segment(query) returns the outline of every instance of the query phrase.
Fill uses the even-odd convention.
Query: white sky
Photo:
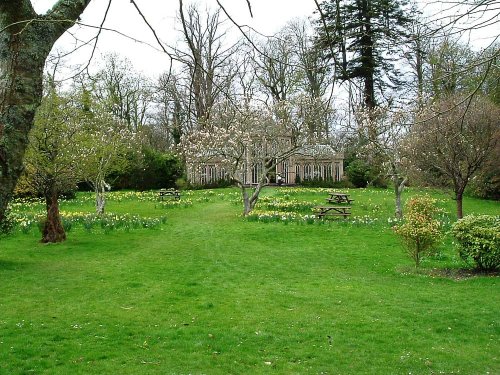
[[[153,47],[128,39],[113,32],[104,31],[99,38],[98,46],[94,63],[98,63],[100,56],[105,53],[115,52],[130,59],[137,70],[153,77],[168,69],[170,60],[160,49],[152,33],[129,0],[113,0],[104,27],[116,30],[128,36],[149,44]],[[251,0],[253,20],[250,16],[246,0],[219,0],[236,22],[251,26],[263,34],[271,35],[278,31],[286,22],[294,18],[304,18],[311,16],[316,7],[313,0]],[[174,47],[180,36],[175,20],[178,12],[179,0],[136,0],[137,5],[163,42]],[[99,26],[105,13],[108,1],[104,0],[93,0],[85,11],[81,18],[82,23],[95,26]],[[71,30],[82,40],[87,40],[97,33],[97,29],[77,27]],[[43,13],[54,4],[56,0],[31,0],[37,12]],[[69,35],[65,35],[57,43],[55,49],[61,49],[70,50],[76,40]],[[90,47],[71,59],[80,63],[85,63],[92,52]],[[208,6],[215,9],[217,5],[215,0],[197,0],[202,9]],[[234,37],[240,37],[240,31],[235,28],[231,28]],[[190,1],[185,0],[184,5],[185,10]]]
[[[94,67],[99,61],[100,57],[105,53],[115,52],[130,59],[136,69],[151,77],[155,77],[169,68],[170,59],[161,51],[152,34],[139,15],[130,0],[113,0],[104,27],[118,31],[142,42],[133,41],[110,31],[102,31],[93,63]],[[246,0],[219,0],[237,23],[251,26],[261,33],[271,35],[278,31],[288,21],[294,18],[306,18],[311,16],[316,8],[314,0],[250,0],[254,17],[250,17]],[[162,41],[167,45],[175,46],[181,36],[175,21],[179,5],[179,0],[135,0],[139,7]],[[107,0],[93,0],[81,17],[81,23],[98,27],[101,23],[108,3]],[[487,46],[494,37],[500,36],[500,22],[498,11],[495,19],[497,23],[476,33],[468,36],[472,41],[471,45],[477,48]],[[420,4],[426,13],[440,18],[444,13],[440,7],[448,9],[451,14],[458,15],[462,10],[456,7],[448,8],[457,2],[443,1],[439,4],[435,1],[419,0]],[[76,27],[71,30],[81,40],[88,40],[97,33],[97,28]],[[66,33],[57,43],[55,49],[71,50],[75,43],[75,38]],[[32,0],[36,12],[43,13],[54,4],[57,0]],[[92,48],[87,48],[72,57],[70,62],[83,64],[88,61]],[[205,7],[217,8],[216,0],[196,0],[202,10]],[[231,28],[231,37],[240,38],[240,32],[235,28]],[[184,8],[193,0],[184,0]],[[140,42],[150,43],[150,47]]]

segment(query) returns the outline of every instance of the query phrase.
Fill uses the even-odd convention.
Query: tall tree
[[[153,129],[151,130],[153,135],[156,135],[157,140],[162,139],[164,144],[164,149],[168,149],[179,144],[182,135],[187,131],[189,114],[188,111],[189,103],[187,102],[189,96],[186,91],[179,74],[175,72],[163,73],[158,79],[155,98],[158,108]]]
[[[254,59],[256,76],[263,89],[264,94],[271,98],[273,105],[288,99],[298,90],[300,81],[299,71],[297,61],[292,35],[283,30],[276,35],[265,40],[259,48],[260,52],[256,54]]]
[[[301,80],[301,88],[310,99],[309,104],[314,103],[314,108],[310,108],[306,113],[310,116],[306,120],[307,124],[307,128],[311,136],[329,137],[330,116],[325,116],[322,118],[318,114],[328,115],[332,112],[325,109],[331,106],[332,95],[326,95],[328,89],[333,91],[335,84],[335,77],[331,75],[328,66],[329,61],[314,42],[312,26],[310,22],[296,20],[286,25],[284,31],[288,33],[292,36],[292,48],[295,50],[298,73]]]
[[[105,55],[105,65],[96,74],[89,78],[92,95],[111,113],[125,123],[130,131],[136,132],[149,122],[150,109],[153,93],[152,84],[147,77],[145,77],[135,70],[129,60],[121,58],[115,54]]]
[[[364,107],[372,110],[377,104],[376,90],[377,86],[381,89],[398,82],[398,72],[395,68],[393,62],[398,56],[407,33],[405,28],[411,21],[406,11],[407,0],[324,0],[319,7],[320,18],[317,29],[318,33],[317,42],[319,47],[323,49],[326,55],[334,60],[336,75],[343,81],[359,79],[361,81]]]
[[[411,149],[410,158],[417,169],[418,173],[426,175],[427,180],[437,185],[452,186],[457,208],[457,217],[462,219],[463,213],[462,199],[465,189],[471,180],[486,163],[498,156],[493,153],[499,139],[498,134],[500,130],[500,109],[489,101],[479,96],[465,100],[457,95],[438,101],[424,111],[412,128],[410,141]]]
[[[4,214],[18,179],[23,169],[23,158],[28,142],[28,134],[33,125],[35,112],[42,98],[42,90],[43,70],[46,59],[52,47],[57,40],[68,28],[72,26],[90,2],[90,0],[60,0],[44,15],[37,14],[29,0],[1,0],[0,5],[0,185],[0,223],[4,218]]]
[[[419,14],[413,14],[411,23],[409,26],[409,46],[408,50],[405,54],[406,59],[411,68],[410,73],[410,80],[414,83],[410,85],[410,90],[414,90],[412,97],[416,96],[416,103],[418,108],[421,109],[425,102],[426,93],[424,90],[424,80],[425,64],[431,40],[429,29],[420,18]]]
[[[190,5],[185,13],[181,5],[180,14],[184,41],[188,50],[176,49],[177,58],[183,65],[188,78],[187,85],[190,96],[190,108],[193,115],[193,119],[201,128],[209,120],[212,109],[218,99],[222,97],[230,84],[234,75],[233,66],[231,62],[232,54],[235,50],[235,45],[226,45],[225,40],[226,31],[222,28],[223,20],[220,15],[220,9],[213,12],[206,10],[205,15],[196,5]]]

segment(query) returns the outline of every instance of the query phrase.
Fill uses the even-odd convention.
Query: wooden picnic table
[[[329,192],[329,197],[325,200],[329,203],[333,203],[340,204],[344,203],[351,204],[354,200],[349,197],[349,194],[343,193]]]
[[[323,218],[326,216],[343,216],[344,218],[351,215],[351,206],[318,206],[316,207],[315,208],[316,212],[316,216],[319,218]]]
[[[161,201],[165,200],[163,199],[165,198],[172,198],[178,200],[182,197],[181,196],[180,191],[176,190],[172,188],[173,189],[160,189],[158,193]]]

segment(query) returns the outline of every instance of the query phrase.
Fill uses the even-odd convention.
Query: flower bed
[[[74,212],[61,212],[62,221],[66,231],[70,231],[74,226],[80,226],[89,232],[96,230],[101,230],[108,232],[115,230],[121,230],[128,231],[132,229],[148,228],[153,229],[157,229],[168,220],[165,216],[157,217],[140,217],[139,215],[123,214],[110,214],[98,215],[94,213]],[[14,228],[23,233],[30,233],[34,227],[40,228],[46,217],[45,213],[28,214],[22,213],[16,213],[12,215],[14,223]]]

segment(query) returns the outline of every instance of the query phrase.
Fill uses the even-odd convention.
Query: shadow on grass
[[[27,263],[23,262],[19,262],[15,261],[4,260],[0,259],[0,271],[5,271],[18,270],[18,269],[26,267]]]
[[[479,277],[492,277],[490,278],[500,277],[500,271],[487,271],[475,269],[459,268],[418,268],[412,267],[406,266],[408,267],[400,267],[397,271],[404,275],[417,275],[424,276],[445,278],[457,281],[469,279]]]

